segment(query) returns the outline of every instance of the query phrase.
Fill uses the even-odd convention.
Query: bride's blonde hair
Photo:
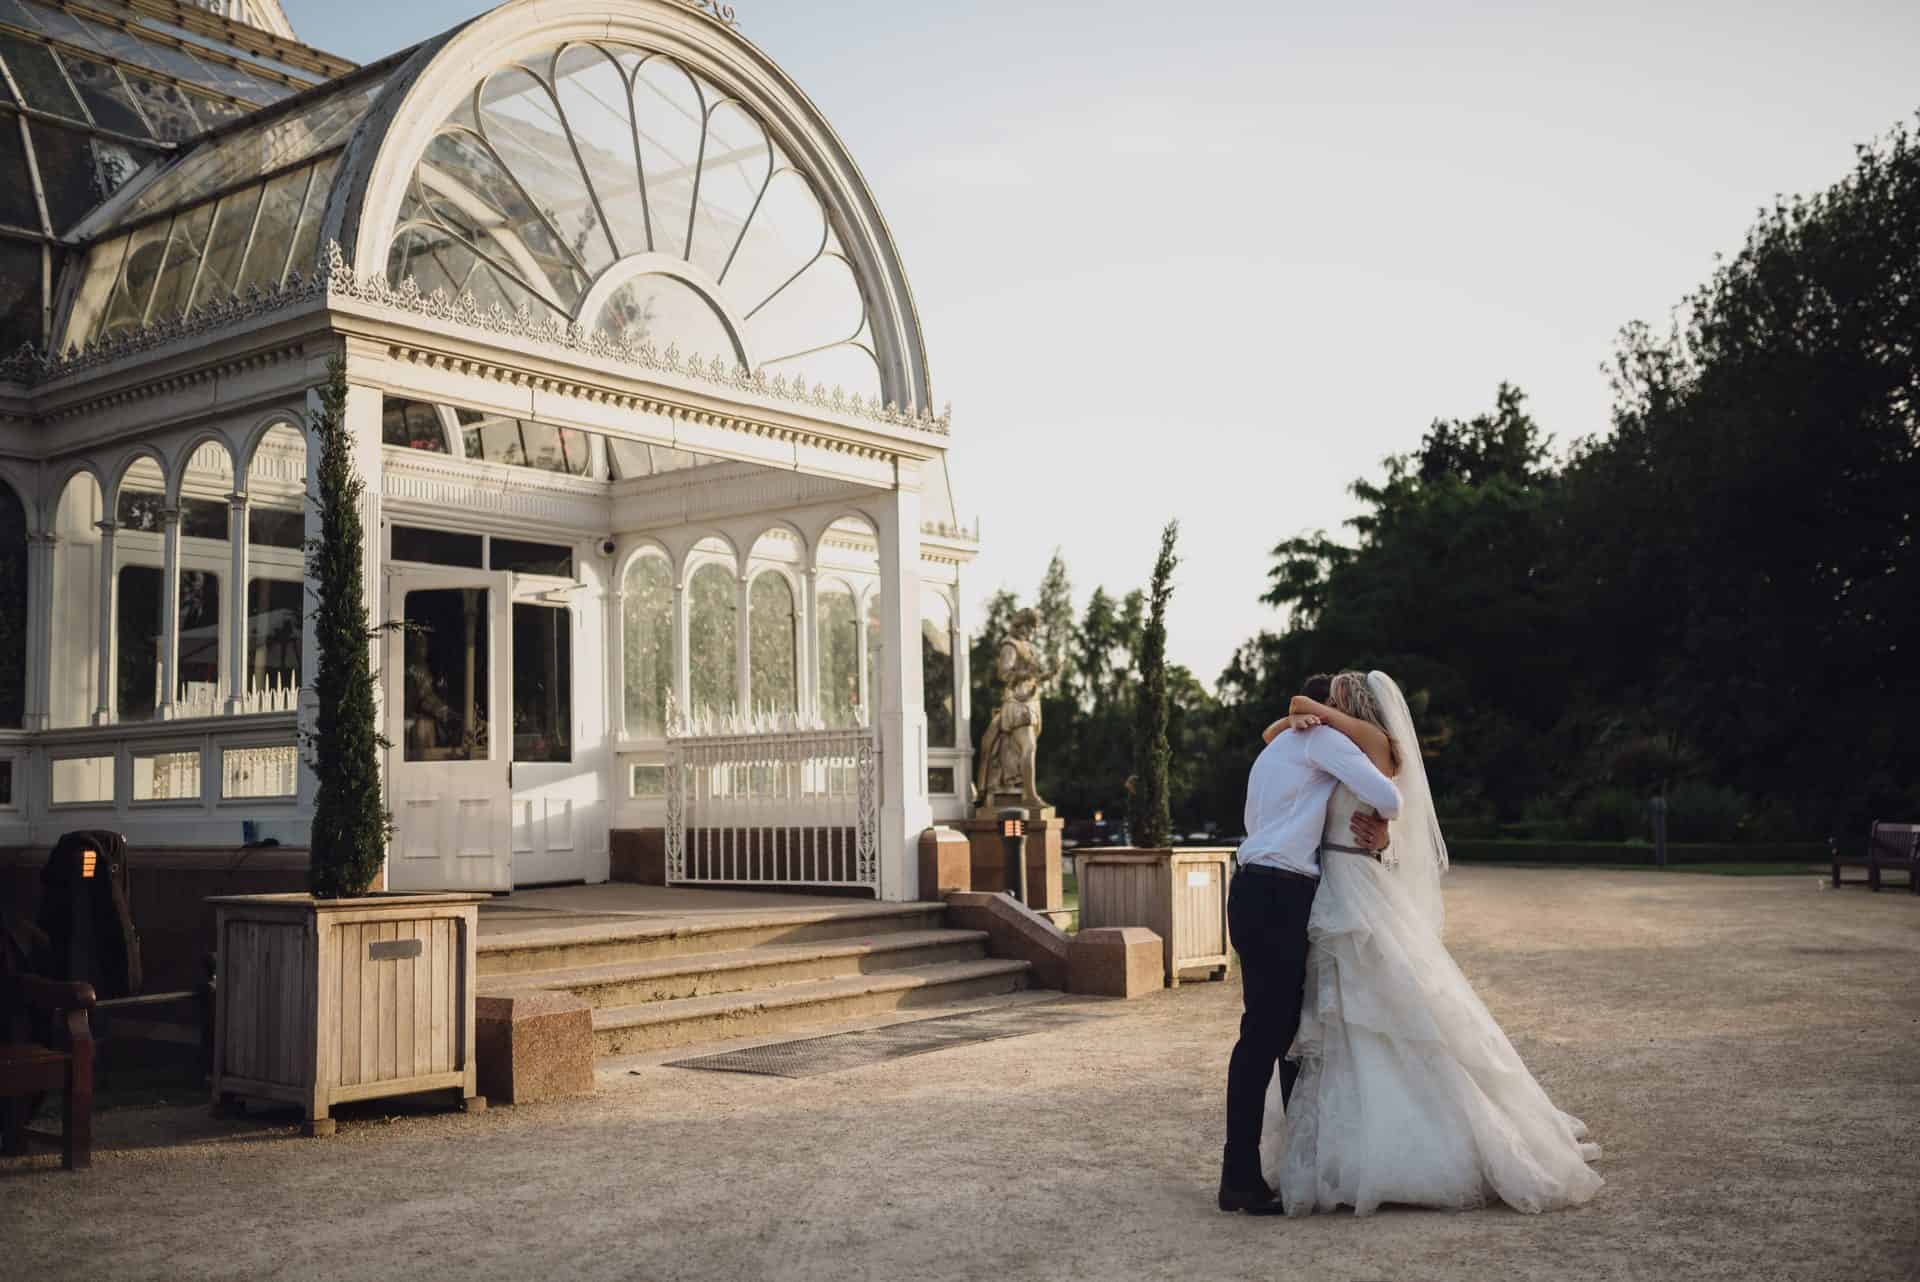
[[[1390,756],[1396,768],[1401,764],[1399,751],[1387,726],[1385,716],[1366,673],[1355,671],[1344,671],[1332,676],[1329,701],[1332,706],[1349,715],[1373,724],[1388,735]]]

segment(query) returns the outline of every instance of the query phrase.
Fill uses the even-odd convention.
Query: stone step
[[[480,977],[637,962],[662,958],[738,951],[765,945],[870,937],[891,932],[932,930],[943,926],[943,903],[878,903],[849,906],[843,903],[830,908],[769,910],[763,913],[730,912],[703,919],[696,914],[664,923],[649,917],[537,928],[508,934],[482,934],[476,944]]]
[[[631,1054],[725,1038],[759,1036],[900,1008],[941,1004],[1019,991],[1026,986],[1029,966],[1025,961],[984,959],[947,962],[879,973],[794,982],[748,992],[723,993],[594,1010],[593,1019],[596,1053],[602,1056]]]
[[[837,978],[985,958],[987,934],[981,931],[942,929],[891,932],[857,938],[774,944],[713,953],[691,953],[630,962],[494,975],[482,978],[481,995],[500,995],[530,989],[573,992],[595,1007],[614,1007],[760,989],[802,981]]]

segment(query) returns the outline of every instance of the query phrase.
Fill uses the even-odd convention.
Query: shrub
[[[1743,823],[1751,808],[1751,801],[1736,790],[1702,781],[1684,781],[1673,788],[1668,795],[1667,839],[1673,842],[1730,842],[1741,839]]]
[[[1600,841],[1619,841],[1645,838],[1649,835],[1644,801],[1624,788],[1605,788],[1591,794],[1574,806],[1572,828],[1581,840]]]

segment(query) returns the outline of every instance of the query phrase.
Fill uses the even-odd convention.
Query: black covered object
[[[123,835],[105,830],[83,830],[64,834],[55,846],[42,873],[42,898],[37,923],[48,939],[46,960],[35,969],[48,978],[81,981],[92,984],[99,999],[136,995],[142,985],[139,941],[130,910],[127,846]],[[85,851],[97,852],[93,877],[84,876]]]

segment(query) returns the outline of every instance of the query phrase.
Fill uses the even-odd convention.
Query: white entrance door
[[[405,626],[388,634],[385,670],[390,803],[395,825],[387,867],[390,889],[508,891],[513,886],[509,827],[512,757],[510,574],[409,568],[388,571],[388,615]]]
[[[599,767],[587,764],[576,707],[576,687],[584,676],[592,698],[601,688],[600,671],[590,647],[579,645],[583,635],[582,613],[565,592],[540,591],[539,581],[515,577],[517,599],[511,605],[513,738],[511,845],[514,883],[520,885],[587,880],[600,862],[592,825],[605,823],[597,803],[600,787]]]

